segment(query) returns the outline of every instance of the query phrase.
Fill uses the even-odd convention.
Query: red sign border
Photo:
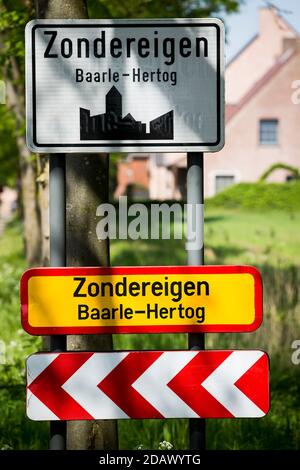
[[[50,267],[32,268],[28,270],[22,275],[20,283],[21,317],[22,328],[28,333],[32,335],[63,335],[86,334],[137,334],[180,333],[217,333],[252,332],[259,328],[262,322],[263,298],[263,292],[262,279],[259,271],[254,266],[227,266],[218,265],[214,266],[148,266],[126,267]],[[103,327],[99,326],[65,327],[35,327],[29,324],[28,317],[28,283],[30,279],[35,276],[56,276],[101,275],[158,274],[199,274],[249,274],[253,276],[254,280],[254,301],[255,317],[253,323],[246,325],[230,325],[226,324],[206,325],[170,325],[164,326],[160,325],[150,326],[145,325],[141,326],[115,326]]]

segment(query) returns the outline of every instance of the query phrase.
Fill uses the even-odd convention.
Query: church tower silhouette
[[[105,113],[92,116],[90,110],[84,108],[80,108],[80,140],[159,140],[174,140],[174,111],[171,110],[166,113],[151,120],[149,124],[150,132],[146,132],[146,123],[136,120],[131,113],[127,113],[123,118],[122,101],[122,95],[114,85],[108,92],[105,97],[106,111]]]
[[[106,96],[106,114],[113,114],[115,118],[122,119],[122,96],[115,86],[113,86],[109,91]]]

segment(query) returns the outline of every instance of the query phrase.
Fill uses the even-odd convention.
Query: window
[[[215,192],[217,193],[221,191],[234,184],[235,183],[235,179],[234,175],[216,175],[215,180]]]
[[[259,135],[259,141],[261,145],[277,145],[278,143],[278,120],[276,119],[262,119],[264,120],[260,120]]]

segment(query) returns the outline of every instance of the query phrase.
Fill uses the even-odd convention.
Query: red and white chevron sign
[[[79,420],[145,418],[214,418],[263,417],[269,411],[269,363],[267,354],[259,350],[248,351],[148,351],[95,353],[89,352],[34,354],[27,359],[27,416],[33,420]]]

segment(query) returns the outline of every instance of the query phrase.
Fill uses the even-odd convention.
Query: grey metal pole
[[[66,169],[65,154],[51,154],[50,159],[49,194],[50,218],[50,264],[57,267],[66,265]],[[64,450],[66,447],[66,421],[52,421],[50,424],[50,441],[49,446],[50,450]],[[66,336],[62,335],[50,336],[50,351],[60,352],[66,350]]]
[[[187,251],[188,265],[204,265],[204,212],[203,208],[204,200],[204,190],[203,192],[204,177],[203,152],[187,153],[187,198],[188,210],[187,215],[188,237]],[[205,419],[195,419],[189,419],[189,445],[191,450],[205,450]],[[204,333],[197,334],[193,333],[188,335],[188,348],[196,350],[205,350],[205,340]]]

